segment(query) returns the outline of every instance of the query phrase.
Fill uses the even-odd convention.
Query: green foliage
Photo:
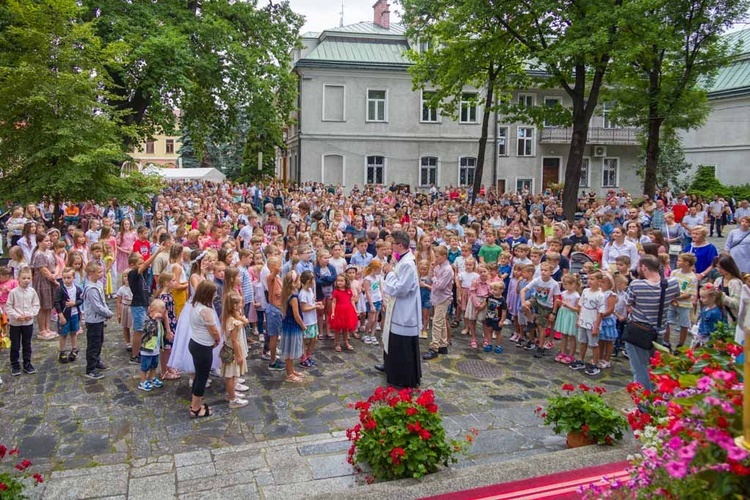
[[[580,432],[586,437],[599,444],[613,444],[615,440],[622,440],[623,432],[627,427],[627,422],[621,414],[605,402],[602,396],[606,389],[599,387],[591,388],[583,384],[576,387],[570,384],[565,384],[562,388],[563,392],[558,392],[549,398],[547,408],[538,407],[535,411],[544,421],[545,425],[552,425],[555,434],[566,434],[572,432]]]
[[[688,194],[693,194],[708,200],[713,198],[715,194],[726,198],[733,197],[738,200],[746,199],[750,199],[750,184],[727,186],[721,183],[715,176],[715,172],[714,167],[699,166],[691,183],[687,190]]]
[[[692,169],[692,165],[686,161],[680,138],[673,134],[660,139],[660,150],[658,158],[656,175],[658,186],[669,186],[678,191],[687,191],[689,185],[691,180],[688,174]],[[645,175],[645,167],[647,158],[645,138],[642,138],[641,145],[641,150],[637,159],[636,171],[639,177],[643,179]]]
[[[421,391],[378,387],[368,401],[360,401],[350,406],[360,412],[360,423],[347,430],[347,437],[353,443],[348,454],[348,461],[359,471],[359,463],[368,463],[376,479],[418,478],[436,471],[440,465],[447,466],[456,461],[456,454],[465,451],[477,433],[475,429],[462,441],[447,439],[438,408],[434,401],[434,394],[432,390]]]
[[[20,202],[37,201],[45,197],[57,202],[66,199],[76,200],[139,197],[141,193],[119,177],[119,165],[128,157],[122,153],[119,123],[120,114],[105,102],[117,100],[106,90],[110,84],[103,69],[110,55],[94,32],[94,23],[76,21],[81,10],[74,0],[15,0],[7,4],[0,13],[0,161],[4,180],[0,185],[0,196]]]
[[[35,486],[43,482],[43,476],[37,473],[32,475],[28,469],[33,465],[30,460],[24,459],[15,464],[11,472],[6,472],[0,471],[0,499],[5,500],[18,500],[28,498],[25,494],[26,483],[25,479],[33,477]],[[0,465],[12,456],[18,457],[20,453],[18,448],[8,449],[4,444],[0,444]]]

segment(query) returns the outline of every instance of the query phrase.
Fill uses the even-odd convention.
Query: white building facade
[[[425,91],[414,90],[408,70],[410,63],[406,55],[409,45],[403,26],[389,23],[387,0],[379,0],[374,7],[374,20],[303,35],[303,48],[294,54],[294,70],[299,78],[299,103],[295,124],[288,129],[288,179],[302,182],[317,181],[332,185],[405,184],[421,190],[430,186],[469,185],[473,182],[481,129],[482,109],[472,101],[477,89],[466,88],[457,120],[425,104]],[[504,192],[525,189],[539,193],[550,184],[563,181],[572,128],[540,127],[519,123],[504,123],[502,116],[493,116],[487,146],[482,183],[486,186],[495,185]],[[637,134],[634,129],[616,127],[607,120],[605,105],[602,114],[592,117],[580,188],[601,193],[621,187],[633,192],[639,191],[641,182],[636,174]],[[514,94],[514,98],[530,105],[561,102],[570,106],[569,98],[560,90],[529,90]]]

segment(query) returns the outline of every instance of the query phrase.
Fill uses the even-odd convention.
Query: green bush
[[[699,166],[694,178],[688,189],[688,194],[693,194],[707,199],[712,199],[715,194],[725,198],[733,197],[737,200],[750,199],[750,184],[727,186],[721,183],[715,176],[715,170],[711,167]]]

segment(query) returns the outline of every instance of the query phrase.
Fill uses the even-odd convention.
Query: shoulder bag
[[[664,308],[664,300],[668,283],[666,279],[662,279],[660,283],[660,295],[657,325],[651,325],[643,323],[631,321],[626,324],[622,336],[623,341],[645,350],[652,350],[654,342],[658,337],[660,327],[662,323]]]

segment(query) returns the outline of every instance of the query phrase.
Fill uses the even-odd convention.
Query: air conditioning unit
[[[605,146],[593,146],[593,156],[596,157],[601,158],[606,156],[607,154],[607,150]]]

